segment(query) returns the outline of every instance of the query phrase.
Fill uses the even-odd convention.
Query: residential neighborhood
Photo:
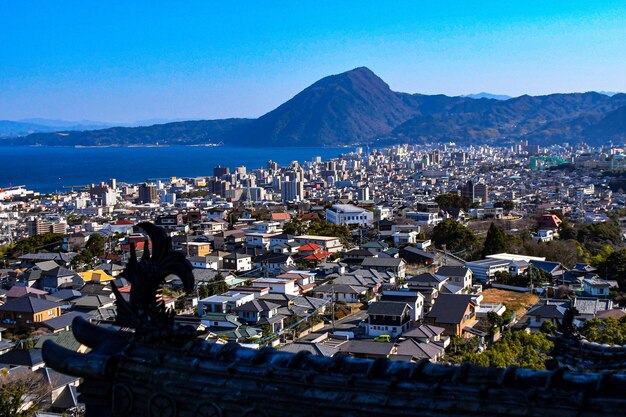
[[[532,151],[520,145],[509,149],[479,147],[466,150],[399,146],[366,153],[361,149],[329,162],[316,161],[282,167],[272,163],[256,171],[218,167],[210,178],[173,178],[153,184],[124,184],[113,180],[81,190],[46,197],[20,188],[2,191],[0,207],[3,267],[0,271],[0,367],[11,373],[39,373],[50,387],[49,411],[80,410],[75,390],[81,381],[55,373],[41,361],[42,342],[49,339],[73,351],[83,352],[85,347],[71,335],[72,321],[78,317],[103,326],[115,326],[117,311],[114,289],[128,299],[133,285],[124,275],[131,254],[149,253],[153,244],[139,225],[146,221],[164,229],[174,249],[185,256],[193,270],[194,290],[186,294],[180,277],[168,276],[158,300],[177,314],[176,320],[194,327],[206,343],[236,343],[256,350],[268,345],[286,352],[327,356],[344,355],[412,362],[423,361],[457,364],[467,360],[494,366],[504,362],[489,362],[499,346],[525,334],[548,339],[562,323],[569,307],[576,310],[575,323],[583,334],[599,321],[624,321],[625,268],[623,190],[616,190],[588,156],[589,149],[572,148],[568,170],[535,170],[525,166]],[[480,169],[481,178],[475,179],[478,164],[499,169]],[[301,183],[296,187],[280,189],[287,182]],[[613,155],[622,150],[612,148],[601,151]],[[514,356],[505,363],[519,364]],[[536,355],[549,355],[537,347]],[[566,149],[549,149],[562,155]]]

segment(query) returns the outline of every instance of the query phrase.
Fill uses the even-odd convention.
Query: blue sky
[[[513,95],[597,90],[626,91],[626,1],[445,1],[219,1],[50,1],[8,0],[0,3],[0,120],[36,117],[123,122],[149,119],[255,117],[269,111],[321,77],[361,66],[368,66],[398,92],[457,95],[482,91]]]

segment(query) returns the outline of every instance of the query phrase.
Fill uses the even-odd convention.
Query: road
[[[356,327],[358,327],[362,320],[367,319],[367,311],[362,310],[357,313],[352,315],[347,316],[335,321],[335,330],[345,331],[349,331]],[[332,331],[332,324],[327,324],[321,329],[316,332],[328,332]]]

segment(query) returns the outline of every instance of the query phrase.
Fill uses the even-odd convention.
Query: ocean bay
[[[302,162],[309,161],[316,156],[320,156],[324,160],[349,152],[352,148],[261,148],[221,146],[217,147],[193,146],[123,147],[46,147],[0,146],[0,188],[16,185],[24,185],[29,189],[44,193],[63,191],[64,187],[97,183],[111,178],[130,183],[142,182],[149,178],[185,177],[206,176],[212,175],[214,167],[218,165],[233,167],[244,165],[250,170],[265,166],[267,161],[272,160],[283,166],[295,160]]]

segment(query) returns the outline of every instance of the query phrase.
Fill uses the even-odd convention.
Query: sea
[[[306,147],[290,148],[258,148],[223,146],[175,146],[119,147],[48,147],[0,146],[0,188],[20,185],[24,185],[27,189],[42,193],[50,193],[68,191],[73,187],[79,187],[113,178],[120,182],[138,183],[151,179],[163,179],[173,177],[192,177],[213,175],[213,168],[218,165],[232,168],[244,165],[249,170],[265,167],[269,160],[276,162],[281,166],[287,165],[294,161],[310,161],[317,156],[325,160],[350,152],[353,148],[310,148]]]

